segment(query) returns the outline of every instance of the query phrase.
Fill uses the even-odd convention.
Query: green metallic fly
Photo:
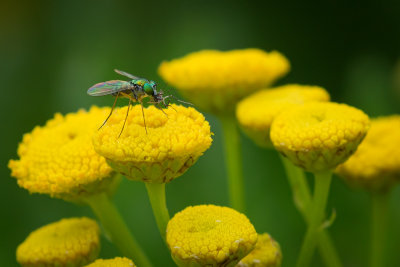
[[[114,69],[115,72],[131,79],[131,81],[114,80],[98,83],[89,88],[87,92],[90,96],[97,96],[112,95],[116,97],[110,113],[99,129],[100,130],[106,123],[110,117],[115,107],[118,97],[125,97],[129,99],[129,102],[127,112],[123,126],[118,137],[122,134],[128,115],[131,103],[134,102],[139,102],[141,105],[145,129],[147,135],[147,130],[143,107],[143,98],[149,97],[151,101],[147,102],[153,104],[166,115],[166,114],[162,109],[170,106],[169,102],[164,100],[171,97],[176,98],[172,95],[164,96],[162,91],[157,91],[157,86],[154,81],[141,78],[120,70]],[[176,100],[182,103],[191,104],[180,100]]]

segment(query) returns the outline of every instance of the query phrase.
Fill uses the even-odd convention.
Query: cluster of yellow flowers
[[[165,201],[165,184],[182,175],[212,144],[210,125],[196,109],[173,104],[161,110],[153,106],[144,109],[140,106],[116,108],[103,128],[96,130],[112,109],[94,107],[65,115],[57,114],[42,127],[36,127],[31,133],[25,134],[18,148],[18,160],[10,160],[9,166],[19,185],[32,193],[39,193],[74,202],[89,203],[111,236],[111,240],[128,246],[139,254],[130,254],[139,266],[151,266],[146,257],[142,255],[133,238],[124,240],[129,232],[116,211],[109,208],[103,196],[113,194],[122,173],[127,179],[145,182],[158,226],[176,264],[181,267],[196,266],[280,267],[282,259],[281,246],[268,234],[258,234],[246,215],[231,208],[212,205],[190,206],[177,213],[170,220]],[[309,263],[323,217],[331,177],[321,184],[324,174],[335,170],[350,183],[363,186],[372,191],[384,191],[400,179],[400,115],[370,120],[364,112],[348,105],[330,102],[329,93],[322,87],[293,84],[272,88],[271,84],[290,70],[289,61],[277,51],[268,53],[258,49],[245,49],[226,52],[210,50],[201,51],[161,64],[159,74],[199,108],[223,117],[236,115],[237,121],[246,134],[260,146],[274,148],[295,165],[316,174],[316,198],[312,198],[306,187],[299,201],[306,202],[304,216],[309,226],[302,249],[299,263]],[[95,220],[84,218],[71,218],[47,225],[31,233],[17,249],[17,262],[25,266],[136,266],[129,258],[97,259],[100,249],[100,230]],[[112,230],[117,222],[120,229]]]

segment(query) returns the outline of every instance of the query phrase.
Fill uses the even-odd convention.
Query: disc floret
[[[253,226],[246,216],[230,208],[211,205],[200,205],[198,206],[188,207],[174,216],[168,224],[167,231],[167,243],[171,251],[172,257],[178,266],[234,266],[253,249],[257,241],[257,234]]]
[[[82,266],[93,261],[98,255],[100,248],[100,231],[96,221],[84,217],[82,218],[75,218],[63,219],[57,222],[49,224],[38,229],[31,233],[22,244],[17,247],[17,261],[23,266],[28,266],[33,267],[38,266]]]

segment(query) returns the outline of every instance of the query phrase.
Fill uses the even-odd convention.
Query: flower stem
[[[229,194],[231,207],[240,212],[244,212],[245,208],[244,195],[244,190],[242,168],[240,137],[238,127],[235,118],[232,116],[219,117],[221,119],[224,137],[225,158],[228,174],[228,178]]]
[[[152,266],[149,260],[133,236],[120,214],[114,204],[110,200],[108,196],[104,192],[99,194],[93,195],[85,199],[102,224],[106,232],[106,235],[110,237],[111,241],[115,244],[122,253],[124,255],[130,258],[139,266],[145,266],[150,267]]]
[[[170,218],[166,204],[165,189],[165,183],[145,183],[150,201],[157,224],[162,238],[166,242],[166,231],[167,225],[170,219]]]
[[[324,171],[326,172],[315,173],[315,184],[314,195],[310,209],[309,221],[307,230],[296,266],[299,267],[308,267],[310,264],[317,242],[321,225],[323,220],[324,216],[325,207],[327,202],[332,175],[331,171]]]
[[[384,261],[385,257],[384,253],[385,249],[384,243],[385,244],[387,224],[388,210],[390,192],[380,192],[371,194],[372,202],[372,216],[371,239],[371,266],[375,267],[386,266]]]
[[[311,196],[309,186],[307,182],[306,177],[303,170],[299,168],[294,165],[285,157],[279,154],[285,168],[286,173],[293,193],[293,197],[295,205],[303,217],[306,222],[309,223],[311,218],[309,209],[311,204]],[[341,267],[342,265],[332,240],[326,229],[322,229],[318,236],[318,248],[326,266],[331,267]]]

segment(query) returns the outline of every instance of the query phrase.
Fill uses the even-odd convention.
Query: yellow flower
[[[176,88],[195,105],[206,111],[218,114],[228,114],[233,113],[235,103],[245,96],[255,91],[268,86],[277,79],[285,75],[290,70],[290,65],[287,59],[283,55],[276,51],[268,53],[258,49],[245,49],[241,50],[234,50],[225,52],[213,50],[205,50],[189,54],[182,58],[162,63],[159,68],[159,73],[164,80]]]
[[[108,190],[110,184],[115,181],[113,171],[107,164],[104,158],[97,154],[94,149],[91,140],[93,134],[111,110],[108,108],[102,108],[92,107],[88,112],[83,110],[63,116],[58,113],[42,127],[35,127],[32,132],[24,135],[23,140],[19,145],[18,150],[19,160],[10,160],[9,167],[12,171],[12,176],[16,177],[19,185],[33,193],[41,193],[68,200],[75,200],[80,197],[90,194]]]
[[[115,110],[106,125],[94,135],[93,140],[94,147],[99,154],[105,157],[112,168],[120,172],[129,179],[157,183],[166,183],[181,175],[196,162],[199,156],[210,147],[212,141],[210,127],[204,116],[192,108],[174,105],[164,110],[165,114],[153,106],[144,109],[147,130],[146,134],[140,105],[136,105],[131,110],[127,119],[125,127],[120,137],[118,139],[126,113],[126,107]]]
[[[266,89],[255,93],[239,102],[236,111],[236,116],[241,126],[247,135],[257,144],[264,147],[273,147],[270,138],[270,128],[273,121],[278,114],[294,106],[301,105],[308,102],[329,101],[330,97],[326,90],[317,86],[309,86],[293,84],[289,84],[271,89]]]
[[[347,161],[338,167],[336,171],[347,181],[354,186],[361,186],[371,190],[386,190],[399,181],[400,177],[400,115],[392,115],[371,120],[371,127],[366,137],[357,150]]]
[[[63,219],[57,222],[49,224],[38,229],[31,233],[22,244],[17,247],[17,261],[23,266],[35,267],[36,266],[82,266],[93,261],[98,255],[100,248],[99,228],[96,222],[91,219],[83,217],[84,218],[75,218]]]
[[[307,103],[301,106],[294,107],[278,116],[271,125],[271,139],[276,149],[291,160],[294,164],[312,172],[324,171],[333,169],[339,164],[345,161],[355,150],[366,134],[370,124],[368,116],[360,110],[350,106],[342,104],[323,102],[315,102],[311,103]]]
[[[211,205],[200,205],[198,206],[188,207],[174,216],[169,222],[167,228],[167,242],[168,246],[171,251],[172,257],[178,266],[234,266],[253,249],[257,241],[257,234],[253,226],[246,216],[230,208]]]
[[[113,259],[106,259],[108,260],[100,259],[96,260],[96,261],[91,264],[90,264],[85,267],[134,267],[136,266],[130,259],[126,258],[117,257]]]
[[[282,255],[281,250],[279,244],[267,233],[259,234],[257,243],[254,249],[245,257],[240,261],[237,267],[277,267],[281,266],[282,259]]]

